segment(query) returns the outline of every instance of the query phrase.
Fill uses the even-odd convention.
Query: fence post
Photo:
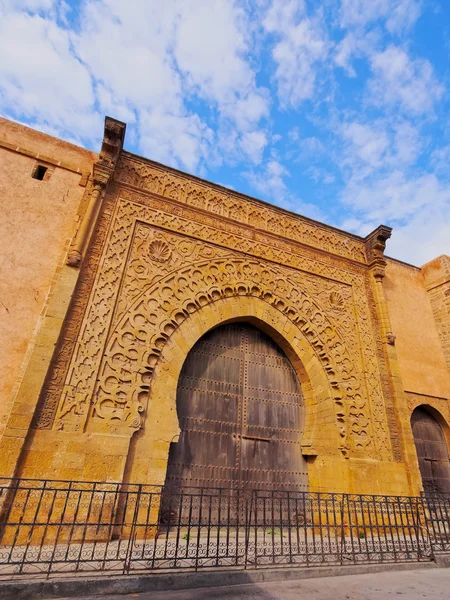
[[[344,551],[343,551],[345,544],[345,524],[344,520],[345,508],[344,504],[347,497],[346,495],[341,495],[341,534],[340,555],[339,557],[341,566],[343,563],[343,557]],[[348,508],[348,502],[347,504],[347,510]]]
[[[142,485],[138,483],[138,488],[136,497],[136,501],[133,516],[128,544],[125,558],[124,565],[123,574],[129,574],[132,558],[133,548],[137,527],[137,522],[139,511],[140,501],[142,490]],[[126,521],[126,511],[125,509],[124,518]]]
[[[0,508],[0,541],[2,541],[8,525],[9,518],[13,508],[15,499],[22,479],[13,479],[11,480],[4,480],[10,483],[5,484],[5,487],[2,487],[2,492],[0,497],[1,501]]]
[[[250,539],[251,523],[251,519],[253,504],[253,497],[256,491],[252,489],[250,499],[250,507],[249,502],[247,494],[246,495],[246,505],[245,512],[246,516],[245,527],[245,547],[244,564],[244,568],[247,569],[248,555],[249,545]]]

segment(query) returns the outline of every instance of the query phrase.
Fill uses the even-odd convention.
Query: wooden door
[[[235,323],[221,326],[209,332],[199,340],[187,357],[179,379],[177,394],[177,408],[181,432],[178,442],[171,445],[166,484],[173,488],[190,486],[277,490],[307,490],[307,471],[300,445],[303,423],[302,396],[296,373],[283,351],[271,338],[249,323]]]
[[[412,428],[424,490],[426,494],[450,494],[450,468],[448,450],[444,434],[440,425],[432,415],[424,409],[420,407],[414,410],[411,419]]]

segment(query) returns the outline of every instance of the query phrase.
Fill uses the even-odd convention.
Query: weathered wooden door
[[[432,415],[424,409],[420,407],[414,410],[411,419],[412,428],[424,490],[426,494],[446,494],[450,493],[450,467],[448,450],[444,434],[440,425]]]
[[[179,379],[177,395],[177,408],[181,432],[178,443],[171,444],[166,485],[177,488],[189,486],[286,490],[307,490],[307,475],[306,462],[301,453],[300,444],[303,426],[302,395],[296,373],[283,351],[271,338],[249,323],[234,323],[221,326],[209,332],[198,341],[187,357]]]

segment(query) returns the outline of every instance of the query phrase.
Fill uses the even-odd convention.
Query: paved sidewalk
[[[155,592],[115,596],[102,596],[110,600],[230,600],[234,599],[247,600],[374,600],[401,598],[407,600],[424,600],[450,599],[450,568],[379,573],[279,582],[264,583],[201,589]],[[81,596],[76,600],[98,600],[101,596]]]

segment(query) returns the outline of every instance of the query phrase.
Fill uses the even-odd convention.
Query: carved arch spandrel
[[[302,332],[274,307],[257,297],[241,297],[238,302],[232,297],[220,299],[201,308],[198,312],[194,313],[179,326],[164,346],[154,370],[154,379],[150,390],[146,411],[147,416],[140,431],[136,433],[131,446],[130,469],[126,476],[127,481],[143,481],[147,479],[162,484],[165,476],[165,462],[160,469],[150,474],[142,471],[137,457],[153,455],[155,447],[160,448],[163,444],[162,457],[167,457],[170,442],[177,438],[179,431],[176,403],[177,383],[184,362],[190,350],[205,333],[216,326],[229,322],[243,320],[252,323],[272,337],[288,356],[300,380],[305,407],[305,426],[301,442],[303,455],[313,456],[320,454],[339,455],[340,437],[335,424],[335,410],[333,404],[333,390],[316,354]]]
[[[277,266],[242,257],[229,256],[186,266],[162,279],[142,292],[119,322],[109,340],[100,372],[86,431],[124,433],[139,429],[149,386],[155,384],[154,370],[160,359],[162,351],[177,329],[185,322],[201,325],[205,307],[226,299],[233,299],[234,311],[222,315],[222,322],[233,318],[246,298],[260,300],[276,323],[281,319],[285,327],[293,327],[318,361],[310,376],[315,392],[322,390],[319,373],[325,373],[331,394],[334,417],[340,439],[338,446],[346,456],[355,451],[374,452],[374,444],[367,402],[349,351],[338,329],[326,313],[297,282],[291,281]]]

